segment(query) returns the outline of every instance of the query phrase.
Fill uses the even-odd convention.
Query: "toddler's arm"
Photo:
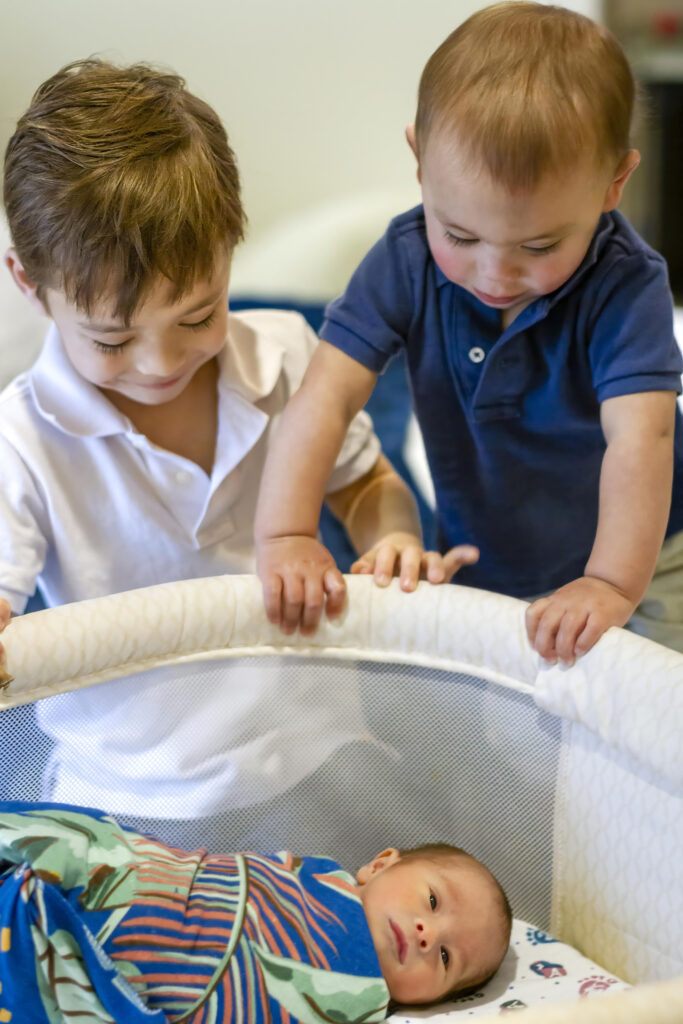
[[[290,634],[299,626],[304,635],[316,630],[324,603],[329,618],[341,613],[345,597],[344,579],[326,548],[316,538],[325,488],[352,419],[369,398],[377,375],[323,340],[315,351],[300,388],[288,403],[267,458],[260,490],[255,527],[257,570],[263,585],[265,606],[269,619]],[[465,561],[475,561],[479,554],[472,547],[457,548],[443,557],[435,553],[424,554],[416,506],[410,491],[383,457],[370,472],[358,481],[327,497],[328,504],[346,525],[356,549],[365,553],[351,571],[373,573],[378,584],[386,584],[398,565],[404,589],[412,589],[421,574],[435,582],[446,581]]]
[[[601,407],[601,422],[607,445],[601,469],[598,525],[594,545],[583,577],[564,586],[548,597],[534,602],[527,611],[526,622],[530,642],[545,659],[572,664],[576,657],[587,652],[610,626],[624,626],[647,590],[664,537],[670,508],[673,466],[673,442],[676,396],[673,392],[659,391],[620,396],[605,400]]]

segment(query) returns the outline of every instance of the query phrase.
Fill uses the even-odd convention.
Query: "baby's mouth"
[[[399,926],[394,923],[393,920],[389,919],[389,923],[395,939],[396,943],[398,959],[401,964],[404,962],[407,951],[407,942],[403,933]]]

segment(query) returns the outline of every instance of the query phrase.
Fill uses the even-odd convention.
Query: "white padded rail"
[[[325,620],[313,638],[287,637],[265,620],[259,581],[253,576],[226,576],[192,580],[131,591],[12,619],[1,638],[7,653],[6,669],[13,678],[0,695],[0,707],[8,707],[164,665],[252,654],[294,654],[410,663],[474,675],[533,695],[543,709],[586,726],[610,746],[629,755],[678,787],[683,787],[683,655],[614,628],[571,669],[547,665],[529,648],[524,627],[525,602],[459,586],[420,585],[416,594],[402,594],[396,580],[384,591],[366,577],[347,577],[349,596],[344,614],[332,623]]]

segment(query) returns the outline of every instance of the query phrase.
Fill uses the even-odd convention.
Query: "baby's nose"
[[[434,935],[433,930],[430,925],[420,920],[419,919],[416,923],[417,939],[418,945],[422,952],[426,952],[432,947],[434,940]]]

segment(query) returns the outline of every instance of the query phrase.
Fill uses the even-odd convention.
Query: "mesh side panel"
[[[325,853],[352,870],[387,846],[409,847],[430,841],[452,841],[487,863],[508,892],[515,914],[547,929],[550,922],[553,811],[561,728],[560,720],[538,710],[530,697],[468,676],[410,666],[289,657],[241,659],[184,666],[180,674],[167,669],[131,680],[103,684],[78,694],[61,695],[40,703],[40,723],[59,723],[60,736],[74,748],[90,778],[103,781],[97,804],[126,824],[182,847],[206,846],[215,851],[250,849],[265,852],[284,848],[303,853]],[[233,810],[192,818],[187,815],[162,818],[139,814],[140,803],[132,793],[127,814],[113,807],[108,787],[119,751],[148,729],[156,744],[145,752],[144,765],[160,784],[183,768],[182,745],[193,744],[201,753],[207,734],[193,727],[197,711],[213,689],[211,714],[224,733],[224,760],[230,761],[229,751],[259,739],[260,713],[240,722],[238,736],[230,716],[230,690],[261,671],[272,674],[275,665],[279,676],[264,708],[256,708],[268,722],[279,721],[284,736],[298,734],[313,751],[321,739],[306,725],[320,720],[312,703],[327,691],[340,706],[359,702],[363,731],[340,733],[325,761],[285,791],[242,807],[232,798]],[[55,746],[39,728],[34,706],[0,713],[1,788],[4,799],[50,799],[60,769]],[[60,801],[83,803],[79,790],[57,792]],[[106,727],[85,715],[103,714],[107,707]],[[263,791],[269,793],[268,766],[264,764]],[[148,709],[150,695],[156,700],[154,718]]]

